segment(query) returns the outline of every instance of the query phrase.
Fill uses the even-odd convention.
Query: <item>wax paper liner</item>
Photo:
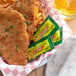
[[[57,50],[61,45],[57,45],[59,46],[55,46],[57,47],[53,50],[41,55],[40,57],[33,61],[24,66],[10,65],[6,64],[2,59],[1,57],[0,59],[0,69],[4,75],[5,76],[25,76],[35,69],[39,67],[39,66],[42,62],[43,61],[50,56],[52,56]],[[41,6],[39,7],[44,7],[46,11],[46,14],[51,16],[59,25],[61,27],[62,25],[63,29],[63,41],[71,35],[72,33],[70,29],[62,17],[59,13],[54,7],[52,3],[53,0],[40,0],[41,2]]]

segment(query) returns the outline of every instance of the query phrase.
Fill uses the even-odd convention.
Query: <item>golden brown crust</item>
[[[24,21],[25,21],[24,17],[19,13],[14,10],[9,10],[0,8],[0,53],[2,53],[2,57],[9,63],[7,64],[23,65],[25,65],[27,62],[27,53],[29,42],[29,37],[26,30],[27,30],[27,27]]]
[[[40,4],[39,0],[16,0],[16,2],[14,2],[7,7],[3,7],[9,9],[14,9],[21,13],[21,15],[22,13],[26,20],[25,22],[27,23],[28,29],[27,30],[30,37],[29,38],[31,39],[29,39],[31,43],[32,38],[33,40],[33,35],[36,29],[36,27],[37,29],[44,20],[45,18],[45,12],[43,7],[41,11],[39,8],[41,3]],[[43,13],[44,13],[44,14],[43,15]]]
[[[27,23],[28,29],[27,30],[30,37],[29,36],[30,39],[29,40],[31,41],[33,37],[33,33],[34,33],[36,27],[35,20],[35,9],[34,11],[35,7],[35,0],[17,0],[16,2],[12,4],[8,7],[6,8],[9,9],[14,9],[21,13],[24,17],[25,19],[26,25]]]
[[[6,8],[12,4],[13,2],[14,4],[16,0],[0,0],[0,7]]]

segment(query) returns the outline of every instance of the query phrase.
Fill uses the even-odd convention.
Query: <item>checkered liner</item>
[[[29,63],[25,66],[9,65],[7,64],[1,59],[3,58],[0,58],[0,69],[4,75],[5,76],[25,76],[30,73],[30,72],[38,67],[43,60],[45,60],[45,58],[49,57],[49,56],[54,54],[54,53],[60,46],[61,45],[58,46],[53,50],[41,55],[40,57],[33,61]],[[54,0],[40,0],[42,4],[41,5],[40,7],[45,7],[45,8],[47,15],[49,14],[59,25],[60,27],[63,26],[63,41],[71,35],[72,33],[70,29],[67,25],[63,18],[62,17],[57,10],[53,7],[52,2]]]

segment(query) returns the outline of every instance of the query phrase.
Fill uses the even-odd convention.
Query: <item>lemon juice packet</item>
[[[35,43],[31,44],[29,47],[27,54],[28,61],[29,63],[32,59],[33,60],[38,57],[42,54],[51,50],[54,48],[54,45],[52,41],[51,37],[46,37],[48,38],[44,38]]]
[[[60,44],[61,42],[62,44],[62,27],[58,29],[55,34],[51,36],[52,39],[55,46]]]
[[[50,35],[52,36],[58,29],[59,27],[57,23],[48,15],[44,22],[41,24],[34,34],[33,41],[36,42],[41,39]]]

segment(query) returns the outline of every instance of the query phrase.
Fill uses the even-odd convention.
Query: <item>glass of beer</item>
[[[76,17],[76,0],[54,0],[54,5],[64,17],[66,19],[71,19]]]

